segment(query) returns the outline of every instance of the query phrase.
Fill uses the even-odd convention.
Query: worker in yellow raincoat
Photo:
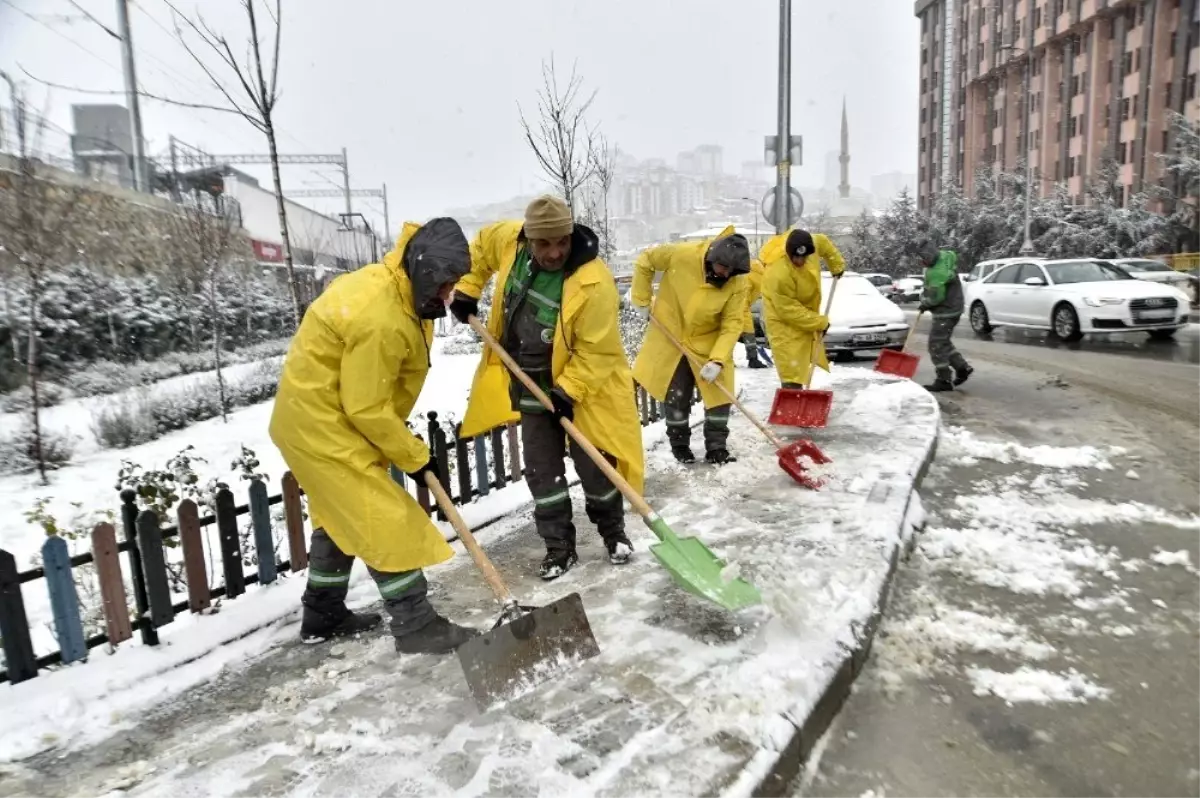
[[[762,294],[762,282],[765,272],[765,267],[762,261],[756,258],[751,261],[750,271],[747,276],[747,283],[746,308],[744,316],[743,332],[741,340],[746,349],[748,363],[748,367],[752,369],[764,369],[769,367],[759,356],[759,347],[752,307]]]
[[[666,244],[646,249],[635,262],[631,300],[642,317],[653,316],[691,355],[685,358],[676,345],[654,322],[648,326],[634,368],[634,378],[656,399],[665,404],[667,429],[673,455],[682,463],[696,462],[690,446],[690,405],[697,385],[705,406],[704,439],[707,462],[719,465],[736,461],[728,449],[728,426],[731,402],[714,384],[718,381],[731,395],[734,390],[733,348],[742,335],[750,268],[749,246],[745,238],[728,227],[716,238],[695,242]],[[655,275],[662,273],[656,297],[652,292]]]
[[[490,332],[552,400],[554,411],[548,411],[507,369],[495,353],[485,347],[472,387],[460,434],[470,438],[519,419],[526,480],[534,499],[536,528],[547,548],[539,573],[546,581],[559,577],[577,563],[576,536],[564,460],[570,454],[584,491],[586,513],[602,537],[611,563],[618,565],[628,562],[634,550],[626,533],[622,496],[603,472],[573,440],[568,447],[561,419],[571,420],[639,494],[643,488],[644,459],[640,420],[635,403],[634,388],[618,325],[619,300],[614,278],[598,255],[598,238],[591,229],[574,221],[570,208],[559,198],[543,195],[528,206],[524,220],[498,222],[482,229],[471,244],[472,271],[458,283],[450,310],[462,323],[479,314],[478,301],[490,279],[496,279],[487,325]]]
[[[406,224],[395,248],[379,263],[336,278],[308,309],[287,353],[270,424],[270,435],[307,496],[313,524],[307,586],[303,598],[302,640],[315,642],[368,630],[382,621],[377,613],[351,613],[345,604],[354,557],[364,560],[383,597],[398,653],[446,653],[477,634],[438,615],[427,598],[428,585],[422,569],[449,559],[453,551],[422,509],[389,475],[390,464],[422,484],[426,473],[438,474],[438,464],[425,444],[405,425],[431,366],[432,319],[445,315],[445,304],[456,281],[469,270],[469,250],[464,233],[454,219],[437,218],[424,225]]]
[[[845,270],[844,259],[837,248],[826,235],[795,229],[785,235],[776,236],[764,245],[762,253],[767,266],[762,289],[765,327],[776,369],[784,388],[801,388],[810,384],[814,364],[828,371],[828,363],[823,344],[823,335],[829,326],[829,319],[822,314],[821,263],[823,259],[836,280]]]

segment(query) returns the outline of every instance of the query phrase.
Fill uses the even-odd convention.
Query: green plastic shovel
[[[739,577],[727,578],[723,574],[725,567],[718,557],[702,542],[694,537],[679,537],[575,426],[572,422],[562,418],[562,426],[606,475],[660,541],[650,547],[653,554],[682,588],[695,595],[711,601],[729,610],[736,610],[761,603],[761,595],[753,585]],[[516,363],[475,316],[471,316],[468,323],[488,346],[492,348],[512,373],[548,410],[553,411],[552,401]]]

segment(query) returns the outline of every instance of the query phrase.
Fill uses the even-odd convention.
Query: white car
[[[826,351],[831,355],[850,360],[855,352],[877,352],[883,348],[899,349],[903,347],[909,328],[909,324],[903,310],[884,296],[868,278],[860,274],[846,271],[840,279],[830,312],[830,327],[825,336]],[[822,272],[822,302],[826,301],[833,286],[833,276]]]
[[[1179,289],[1189,295],[1194,294],[1197,278],[1183,271],[1178,271],[1161,261],[1151,259],[1135,258],[1124,258],[1111,261],[1137,279],[1169,285]]]
[[[983,280],[965,285],[965,300],[972,328],[977,334],[985,335],[996,325],[1051,330],[1064,340],[1074,341],[1087,334],[1144,330],[1157,339],[1170,338],[1188,319],[1188,298],[1179,289],[1133,278],[1109,261],[1095,259],[1044,260],[1020,259],[998,268]]]

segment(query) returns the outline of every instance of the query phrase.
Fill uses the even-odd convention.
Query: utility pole
[[[790,132],[790,82],[791,60],[791,0],[780,0],[779,65],[778,123],[776,152],[777,178],[775,193],[775,226],[777,235],[785,232],[789,226],[791,137]]]
[[[347,155],[347,150],[343,146],[342,151],[342,166],[344,182],[344,188],[346,208],[345,214],[349,217],[352,213],[351,193]]]
[[[133,143],[133,160],[134,182],[137,192],[149,193],[149,183],[144,148],[144,143],[141,118],[127,0],[117,0],[117,13],[122,45],[122,55],[125,83]]]
[[[1024,88],[1025,98],[1024,129],[1023,135],[1024,143],[1025,177],[1024,228],[1024,239],[1020,251],[1021,255],[1028,256],[1034,254],[1034,246],[1031,236],[1031,208],[1034,189],[1032,172],[1030,139],[1031,135],[1031,115],[1033,103],[1031,90],[1032,86],[1032,72],[1034,55],[1032,51],[1028,49],[1025,68],[1025,83]]]
[[[390,247],[394,242],[391,238],[390,218],[389,215],[387,188],[386,183],[382,183],[382,194],[384,221],[384,232],[385,244]]]

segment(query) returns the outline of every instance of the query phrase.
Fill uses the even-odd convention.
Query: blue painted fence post
[[[276,557],[268,494],[266,486],[260,479],[252,479],[249,490],[249,507],[255,542],[259,584],[268,584],[274,582],[277,576]]]
[[[474,438],[474,458],[478,484],[478,495],[482,497],[489,494],[489,476],[487,462],[487,435],[480,435]],[[464,505],[470,498],[464,498]]]
[[[42,548],[43,567],[50,598],[56,633],[64,664],[85,660],[88,652],[79,611],[79,603],[70,562],[70,555],[66,541],[54,534],[46,540]]]

